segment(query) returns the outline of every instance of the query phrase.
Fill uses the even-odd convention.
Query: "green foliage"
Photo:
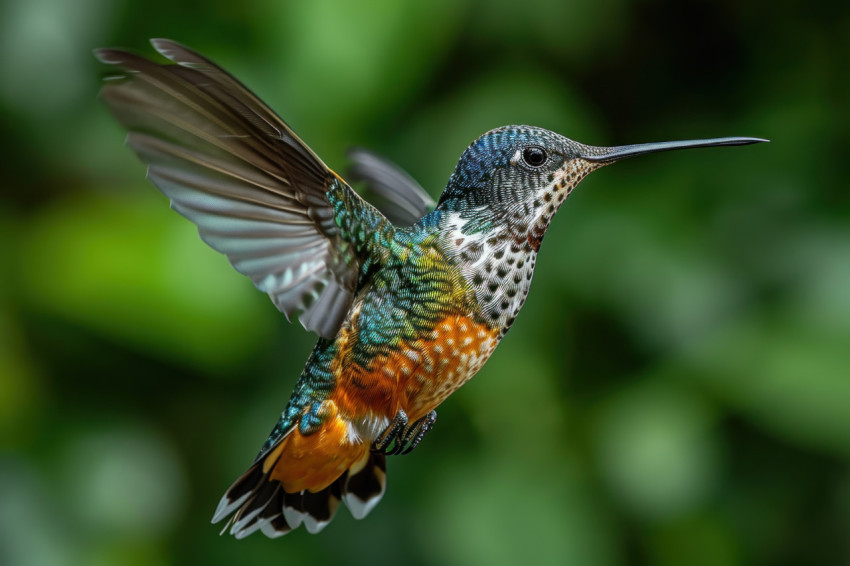
[[[10,565],[308,563],[673,565],[834,564],[850,562],[850,252],[848,134],[849,5],[773,3],[769,15],[756,4],[645,2],[305,1],[202,2],[8,0],[0,10],[0,119],[3,181],[0,221],[0,563]],[[568,200],[545,239],[530,299],[506,340],[480,374],[440,408],[437,426],[414,455],[390,459],[389,492],[367,520],[355,523],[344,510],[319,537],[297,532],[281,540],[220,538],[208,521],[222,491],[250,462],[285,404],[314,338],[287,323],[251,284],[199,240],[192,225],[170,212],[122,141],[123,134],[95,98],[102,70],[89,52],[114,44],[152,54],[147,37],[172,37],[219,61],[258,93],[336,170],[345,173],[344,151],[351,145],[365,146],[396,160],[436,196],[468,142],[503,123],[531,123],[597,146],[729,135],[767,136],[772,144],[649,156],[593,173]]]

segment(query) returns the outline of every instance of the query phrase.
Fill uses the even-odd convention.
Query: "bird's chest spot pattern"
[[[349,336],[341,336],[339,342],[341,349],[332,367],[338,386],[331,397],[341,411],[355,426],[361,436],[372,439],[381,431],[375,423],[391,417],[400,409],[404,409],[411,421],[421,418],[437,406],[478,371],[493,352],[499,340],[498,330],[467,315],[449,315],[437,322],[433,329],[410,341],[404,340],[391,349],[376,355],[363,365],[353,362],[345,353]]]
[[[507,227],[496,228],[484,233],[464,234],[460,222],[447,232],[447,245],[452,244],[455,248],[455,257],[461,271],[473,290],[481,317],[491,326],[498,329],[501,337],[507,332],[527,298],[534,270],[537,253],[530,241],[517,241]]]

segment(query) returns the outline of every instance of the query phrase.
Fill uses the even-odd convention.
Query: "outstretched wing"
[[[101,95],[119,121],[129,130],[127,142],[148,166],[148,178],[171,199],[172,208],[195,223],[203,240],[228,258],[237,271],[249,276],[259,290],[268,293],[275,305],[290,319],[296,315],[305,327],[328,339],[334,337],[353,299],[361,264],[374,261],[356,233],[342,232],[340,224],[346,214],[371,218],[373,227],[387,221],[322,162],[271,109],[232,76],[192,50],[168,40],[156,39],[151,43],[163,55],[175,63],[162,65],[125,51],[109,49],[95,51],[101,61],[121,67],[124,73],[107,81]]]
[[[394,224],[401,226],[413,224],[436,207],[436,201],[406,172],[395,164],[365,149],[356,148],[349,151],[348,155],[352,162],[350,173],[351,179],[363,181],[375,193],[384,199],[376,205]]]

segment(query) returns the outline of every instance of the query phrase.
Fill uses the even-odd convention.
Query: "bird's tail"
[[[368,444],[353,444],[334,438],[334,426],[321,431],[304,436],[296,429],[287,434],[266,452],[240,477],[231,486],[222,498],[212,520],[216,523],[230,516],[222,532],[228,531],[238,538],[243,538],[260,529],[268,537],[282,536],[303,523],[310,534],[318,533],[332,520],[341,500],[345,503],[354,517],[360,519],[366,516],[382,497],[386,486],[386,466],[384,454],[371,454]]]

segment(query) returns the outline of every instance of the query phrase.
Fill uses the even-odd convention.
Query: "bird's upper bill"
[[[765,139],[746,137],[726,137],[720,138],[662,142],[609,147],[583,146],[580,157],[588,161],[603,164],[607,164],[627,158],[651,153],[682,149],[705,147],[739,145],[746,145],[770,141]]]

